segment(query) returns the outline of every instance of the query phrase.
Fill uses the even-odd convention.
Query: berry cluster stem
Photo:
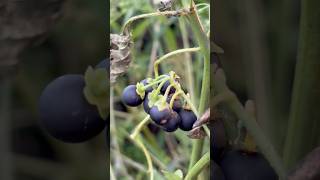
[[[150,87],[151,87],[156,84],[160,83],[164,80],[162,79],[155,81],[149,84],[144,86],[144,90],[145,90]]]
[[[155,61],[154,65],[154,69],[155,77],[158,77],[159,75],[158,68],[160,63],[165,60],[170,58],[170,57],[184,53],[196,52],[200,50],[200,48],[199,47],[195,47],[193,48],[189,48],[181,49],[174,51],[171,52],[164,55],[160,58]]]
[[[148,166],[148,171],[150,178],[150,180],[154,180],[153,166],[151,157],[148,151],[142,142],[141,138],[140,133],[142,129],[143,128],[149,123],[150,119],[150,115],[147,115],[136,127],[133,132],[130,136],[130,137],[133,141],[143,152],[146,158]]]

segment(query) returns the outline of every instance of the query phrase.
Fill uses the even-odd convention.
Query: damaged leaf
[[[110,76],[110,80],[111,84],[114,84],[119,76],[123,74],[128,70],[130,62],[131,62],[130,49],[131,41],[130,36],[125,35],[111,34],[110,35],[110,57],[111,65]]]

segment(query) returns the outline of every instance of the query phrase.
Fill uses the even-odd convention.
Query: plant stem
[[[155,77],[158,77],[159,76],[158,69],[159,64],[163,61],[173,56],[183,53],[192,52],[196,52],[200,50],[199,46],[194,48],[190,48],[180,49],[169,53],[163,56],[157,60],[155,61],[154,65],[154,69]]]
[[[320,65],[319,61],[320,53],[320,10],[319,12],[320,5],[320,1],[316,0],[306,0],[301,2],[301,9],[300,32],[298,52],[298,57],[296,67],[290,115],[284,150],[284,158],[287,168],[291,168],[309,152],[319,144],[320,118],[320,114],[319,110],[320,104]]]
[[[196,101],[194,87],[194,80],[193,69],[191,55],[186,53],[185,56],[186,61],[185,62],[185,67],[186,69],[185,74],[187,85],[188,91],[191,97],[191,101],[195,103],[197,105],[198,102]],[[182,21],[179,21],[180,28],[182,39],[184,49],[185,48],[189,48],[190,46],[189,39],[188,41],[189,34],[187,30],[185,20],[180,20]]]
[[[148,171],[150,178],[150,180],[154,180],[153,166],[151,157],[148,151],[142,142],[141,139],[140,135],[139,134],[136,138],[135,136],[135,139],[132,139],[142,150],[143,151],[147,161],[148,167]]]
[[[115,114],[113,105],[114,101],[113,96],[114,98],[114,90],[112,87],[110,90],[110,130],[111,134],[116,134],[116,128]],[[128,180],[129,179],[133,179],[129,176],[128,175],[128,170],[127,172],[126,166],[123,166],[123,160],[121,156],[115,156],[114,158],[117,163],[115,164],[119,164],[119,165],[123,170],[123,174],[127,176],[128,176]],[[118,142],[117,137],[113,138],[112,138],[111,142],[113,145],[116,151],[118,151],[120,155],[121,153],[120,147]],[[117,167],[116,168],[117,170]]]
[[[195,8],[194,3],[195,2],[191,1],[191,11],[192,13],[186,16],[188,19],[192,30],[198,42],[200,49],[200,50],[204,57],[204,66],[202,84],[201,91],[201,95],[199,105],[199,114],[202,114],[205,110],[210,91],[210,41],[206,34],[198,16],[197,12]],[[204,139],[196,139],[198,140],[193,140],[193,147],[190,160],[189,169],[191,169],[196,162],[197,162],[201,155],[202,151],[202,147],[204,143]]]
[[[122,34],[129,34],[128,29],[131,23],[132,23],[137,20],[147,18],[158,16],[166,16],[170,15],[171,16],[175,16],[179,15],[180,16],[186,15],[190,12],[186,9],[180,9],[182,10],[174,11],[170,11],[156,12],[144,14],[142,14],[132,17],[123,25],[122,30]]]
[[[185,180],[190,180],[196,177],[203,169],[204,168],[209,165],[210,161],[210,152],[208,152],[204,155],[203,155],[201,159],[197,162],[196,163],[188,172],[188,173],[185,178]]]
[[[116,177],[115,177],[112,165],[110,163],[110,174],[111,180],[116,180]]]
[[[267,137],[263,133],[261,129],[253,117],[246,112],[242,105],[239,101],[234,93],[227,87],[224,73],[222,69],[218,69],[216,73],[216,77],[215,82],[216,87],[215,90],[217,94],[223,93],[227,93],[229,97],[223,103],[237,116],[239,120],[243,122],[247,130],[253,137],[257,145],[266,158],[277,173],[280,179],[285,179],[286,175],[286,172],[281,159],[275,150],[273,146]]]
[[[130,138],[135,139],[141,131],[144,126],[149,123],[150,119],[150,115],[147,115],[136,127],[133,132],[130,136]]]
[[[153,86],[154,85],[159,83],[163,81],[163,79],[159,79],[161,80],[158,80],[149,84],[148,84],[144,86],[144,90],[146,90],[148,88]]]
[[[150,117],[150,115],[147,115],[138,125],[134,130],[130,137],[133,141],[134,142],[141,148],[144,153],[145,156],[147,160],[148,167],[148,171],[150,178],[150,180],[152,180],[154,179],[153,168],[152,160],[150,155],[148,151],[144,145],[141,140],[141,138],[139,134],[141,131],[143,127],[145,127],[146,124],[149,123]]]

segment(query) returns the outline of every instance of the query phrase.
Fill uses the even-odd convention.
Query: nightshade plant
[[[159,126],[164,131],[173,132],[179,128],[184,131],[188,131],[192,130],[193,124],[204,112],[208,107],[208,98],[210,94],[210,43],[209,38],[198,15],[197,7],[192,0],[185,8],[175,10],[172,6],[171,1],[161,1],[162,6],[160,10],[153,13],[142,14],[130,18],[123,26],[121,34],[117,35],[112,35],[112,37],[118,37],[125,40],[132,38],[131,29],[131,24],[140,19],[164,16],[167,17],[186,18],[197,40],[199,47],[180,49],[170,52],[157,59],[153,65],[153,69],[154,77],[148,77],[135,84],[131,84],[122,90],[122,102],[129,106],[138,106],[142,104],[145,111],[148,115],[139,123],[130,135],[131,140],[143,151],[147,160],[149,177],[151,180],[155,179],[153,164],[150,153],[144,144],[141,138],[141,131],[150,121]],[[183,77],[179,77],[173,69],[167,74],[159,74],[159,66],[169,59],[177,55],[185,54],[187,53],[198,53],[203,59],[203,72],[199,106],[197,109],[188,94],[183,89],[179,81]],[[189,169],[184,175],[178,168],[173,174],[166,169],[162,169],[164,176],[168,179],[193,179],[197,177],[201,171],[209,165],[210,156],[210,152],[202,153],[204,138],[193,140],[193,146],[190,158]],[[129,58],[126,51],[118,51],[119,46],[126,50],[130,43],[125,43],[122,41],[120,45],[112,46],[110,51],[111,55],[111,68],[113,63],[118,64],[122,60],[126,63]],[[210,131],[205,123],[202,128],[210,139]],[[114,175],[113,168],[111,165],[110,170],[111,177]],[[209,5],[205,4],[208,9]],[[112,42],[116,42],[114,39]]]

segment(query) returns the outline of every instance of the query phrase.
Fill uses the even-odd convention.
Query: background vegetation
[[[89,64],[94,66],[99,62],[106,57],[106,31],[107,27],[106,20],[106,2],[97,0],[90,1],[82,0],[63,1],[61,15],[56,24],[45,34],[43,38],[34,41],[32,46],[28,46],[18,58],[19,62],[11,73],[1,77],[1,82],[0,86],[1,94],[0,116],[1,124],[1,150],[5,149],[10,152],[1,151],[1,161],[5,161],[5,165],[0,167],[0,179],[13,180],[82,180],[94,179],[97,180],[106,180],[108,177],[106,163],[107,159],[105,135],[104,133],[89,142],[80,144],[67,144],[56,140],[47,134],[40,126],[38,116],[38,99],[43,89],[47,84],[60,75],[69,74],[83,74]],[[17,1],[21,9],[27,9],[38,8],[39,11],[47,6],[42,7],[40,2],[28,1],[27,5]],[[37,15],[38,22],[37,27],[42,27],[41,20],[42,16]],[[60,1],[51,2],[50,7],[54,8]],[[31,14],[31,11],[26,13]]]

